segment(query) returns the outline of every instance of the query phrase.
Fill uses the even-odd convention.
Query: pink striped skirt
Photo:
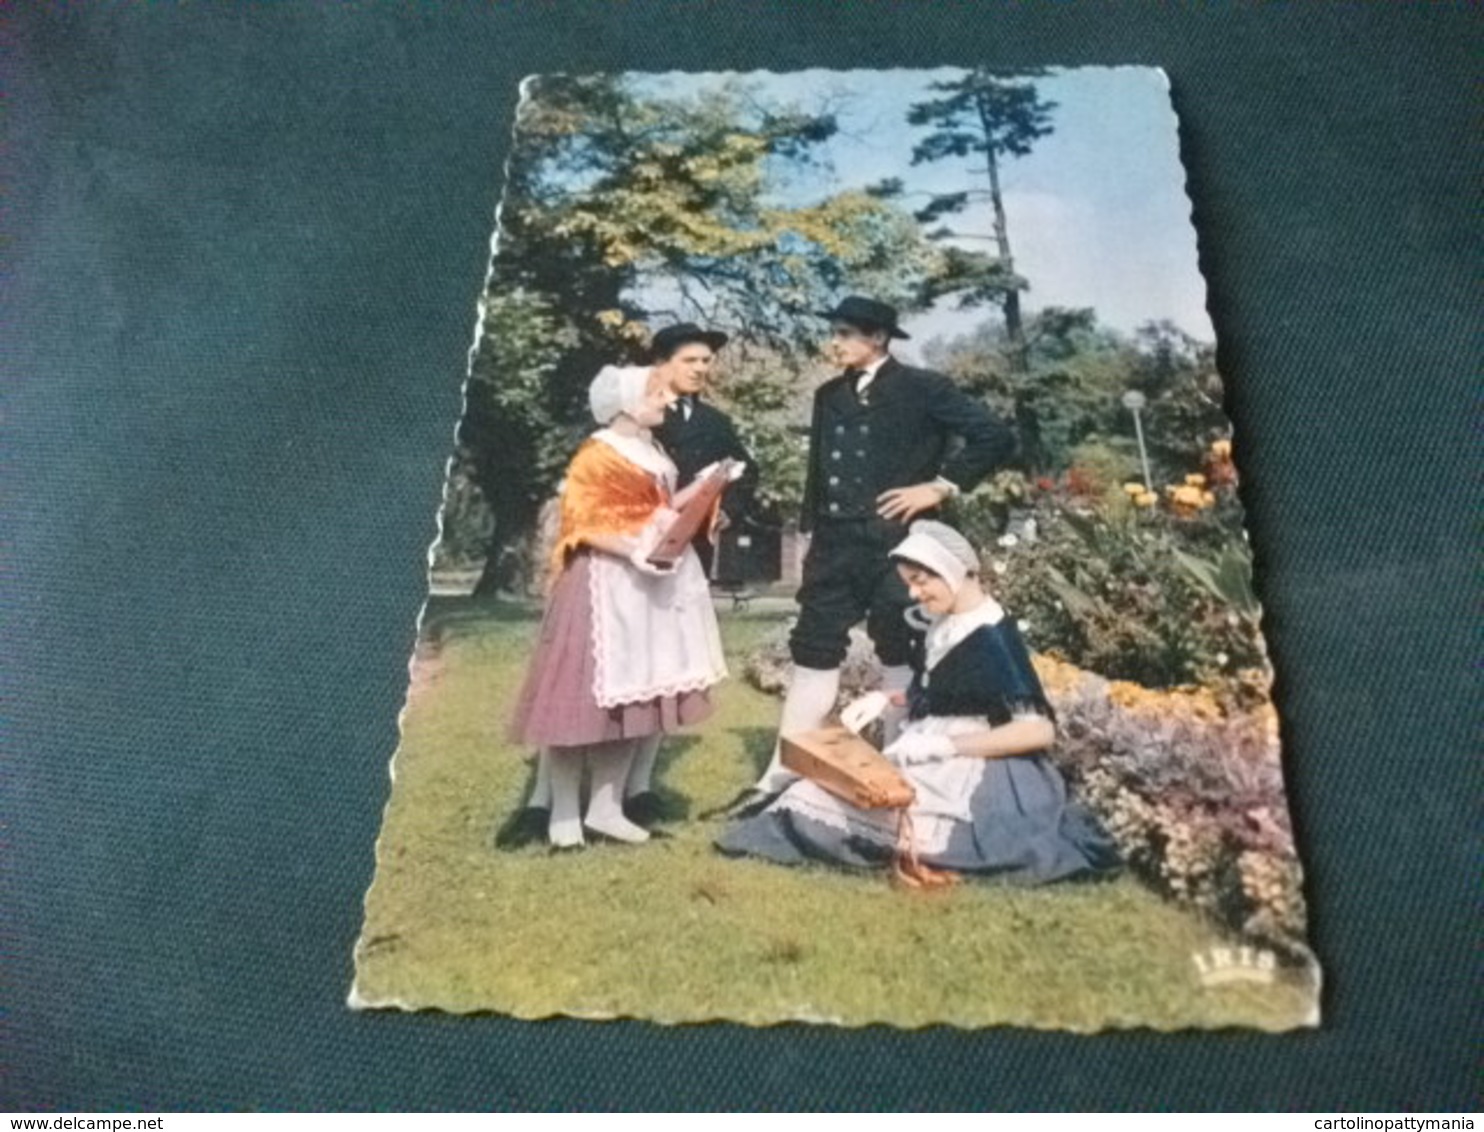
[[[557,581],[547,607],[536,648],[518,699],[510,731],[513,741],[532,746],[576,746],[669,732],[700,722],[714,710],[706,691],[695,691],[607,708],[599,707],[593,691],[596,671],[589,554],[581,553],[573,557]]]

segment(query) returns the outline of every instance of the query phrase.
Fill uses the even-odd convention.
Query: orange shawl
[[[568,468],[562,500],[560,529],[552,560],[553,576],[565,565],[569,556],[592,535],[636,535],[660,507],[671,505],[668,495],[649,473],[637,466],[606,443],[589,437],[579,448]]]

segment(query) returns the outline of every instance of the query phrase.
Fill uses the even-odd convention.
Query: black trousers
[[[883,666],[907,665],[912,652],[912,633],[903,616],[911,603],[906,588],[887,553],[906,537],[907,525],[877,518],[857,520],[823,520],[816,525],[803,568],[803,581],[797,597],[802,611],[789,639],[793,663],[808,668],[827,669],[839,667],[847,654],[849,628],[863,620]]]

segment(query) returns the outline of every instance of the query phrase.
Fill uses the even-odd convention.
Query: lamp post
[[[1131,412],[1133,416],[1145,487],[1146,492],[1152,492],[1152,479],[1145,444],[1140,413],[1147,401],[1143,394],[1136,390],[1129,390],[1121,397],[1121,404]]]

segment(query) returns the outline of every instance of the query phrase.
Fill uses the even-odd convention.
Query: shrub
[[[461,452],[451,465],[444,490],[444,504],[441,516],[440,535],[434,547],[432,568],[436,571],[444,571],[477,568],[483,564],[494,529],[494,516],[472,474],[467,454]]]
[[[1139,461],[1132,441],[1107,441],[1095,436],[1074,447],[1071,453],[1072,462],[1063,479],[1066,491],[1094,505],[1122,510],[1125,505],[1122,485],[1138,475]]]
[[[791,621],[771,636],[744,660],[743,677],[751,686],[765,693],[781,696],[786,689],[792,665],[788,647],[788,638],[793,622]],[[847,655],[842,665],[839,701],[842,705],[867,691],[880,687],[881,672],[872,643],[861,629],[852,628]]]
[[[1241,526],[1241,511],[1228,482],[1211,491],[1199,473],[1153,500],[1133,483],[1115,483],[1121,472],[1116,453],[1108,450],[1079,478],[1030,482],[997,479],[959,502],[951,518],[980,550],[987,587],[1028,625],[1025,636],[1033,646],[1109,677],[1161,688],[1213,683],[1239,703],[1254,704],[1266,695],[1266,662],[1250,580],[1250,555]]]

